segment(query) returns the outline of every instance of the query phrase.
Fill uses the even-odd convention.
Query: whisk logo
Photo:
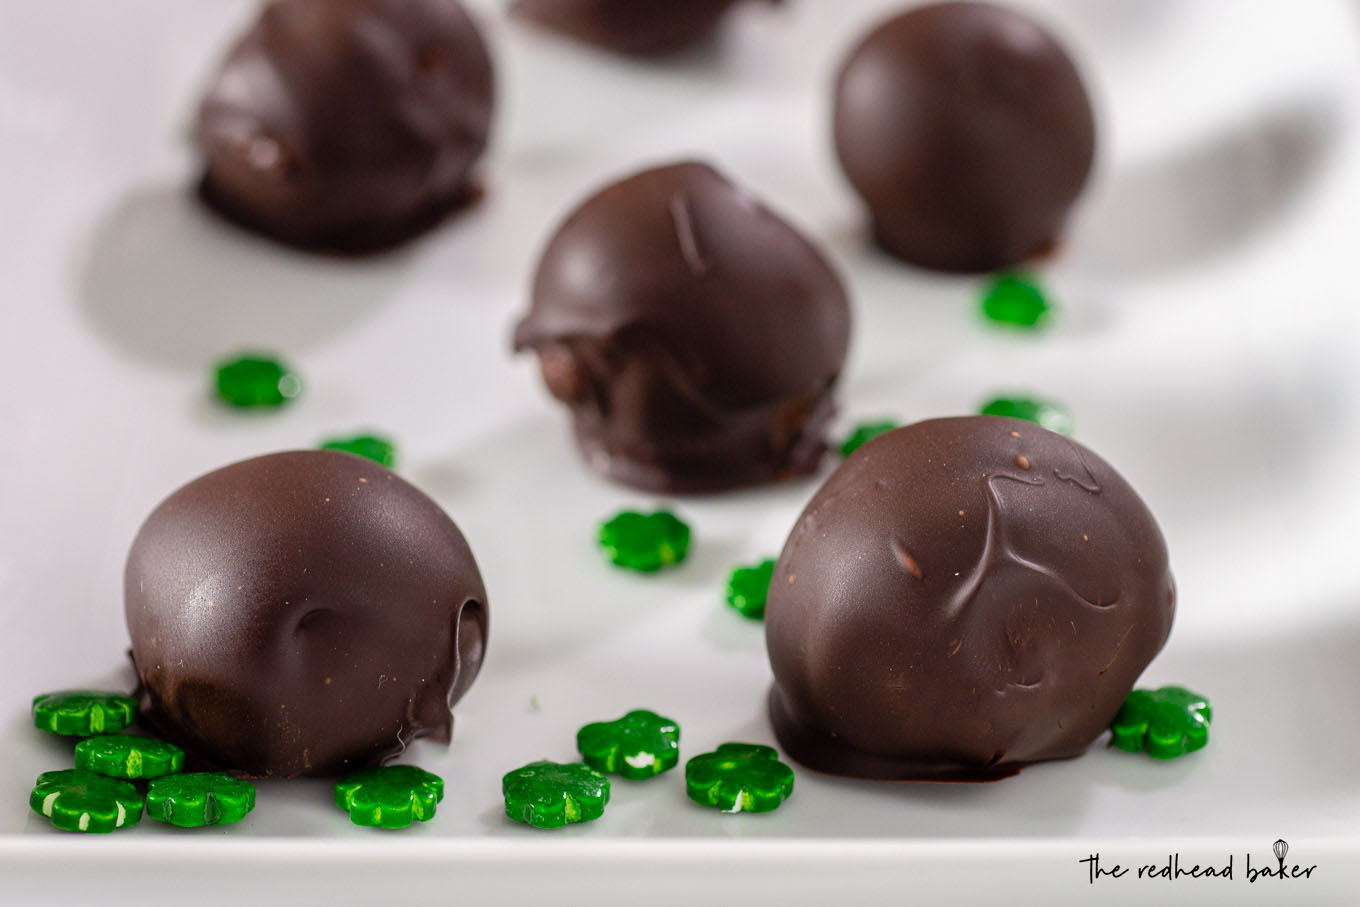
[[[1226,880],[1243,879],[1253,884],[1259,881],[1309,879],[1318,868],[1316,864],[1287,863],[1290,847],[1285,839],[1277,839],[1271,849],[1274,859],[1266,858],[1263,863],[1258,855],[1254,862],[1252,852],[1242,854],[1243,859],[1239,862],[1234,854],[1228,854],[1219,860],[1195,862],[1183,858],[1180,853],[1168,853],[1164,861],[1129,865],[1108,861],[1102,862],[1102,854],[1093,853],[1078,861],[1087,868],[1089,885],[1108,879],[1176,881],[1183,880]],[[1245,872],[1235,875],[1235,871],[1245,868]]]
[[[1277,861],[1277,866],[1272,867],[1268,862],[1264,865],[1253,866],[1250,853],[1246,855],[1246,873],[1248,881],[1254,883],[1262,879],[1290,879],[1309,878],[1317,868],[1316,864],[1305,866],[1297,864],[1286,866],[1286,860],[1289,850],[1289,844],[1283,839],[1278,839],[1273,844],[1272,851]]]

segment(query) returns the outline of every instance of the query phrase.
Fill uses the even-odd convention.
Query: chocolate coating
[[[1106,729],[1141,673],[1167,640],[1174,613],[1174,589],[1164,539],[1145,504],[1111,466],[1080,444],[1020,419],[975,416],[927,421],[889,432],[860,448],[831,476],[800,517],[776,566],[766,610],[767,647],[775,679],[769,705],[776,734],[789,755],[813,769],[844,775],[897,780],[988,780],[1013,774],[1028,763],[1078,756]]]
[[[1067,214],[1087,181],[1094,158],[1095,124],[1090,102],[1076,67],[1051,35],[1027,17],[1007,8],[984,3],[950,2],[913,9],[884,22],[859,45],[841,69],[836,89],[834,123],[836,150],[847,176],[870,208],[878,241],[888,252],[923,267],[952,272],[988,272],[1016,265],[1050,249],[1060,236]]]
[[[475,196],[468,175],[486,145],[494,105],[491,62],[478,31],[457,0],[272,0],[232,50],[201,103],[196,136],[206,164],[202,195],[214,208],[240,224],[290,244],[322,250],[358,253],[387,248],[425,229]]]
[[[515,333],[516,348],[537,351],[548,389],[570,407],[581,451],[591,468],[618,482],[653,491],[702,492],[751,485],[813,470],[825,449],[824,432],[833,410],[831,393],[847,352],[849,307],[841,282],[821,254],[796,231],[705,164],[683,163],[638,173],[595,194],[567,219],[547,246],[535,278],[532,308]]]
[[[424,494],[373,461],[332,450],[271,454],[224,467],[181,487],[154,510],[136,536],[125,570],[125,606],[144,717],[153,727],[222,767],[261,777],[327,776],[383,761],[422,735],[448,742],[452,725],[451,707],[479,672],[486,642],[488,613],[485,591],[471,551],[455,524]]]
[[[671,53],[702,41],[713,33],[726,13],[741,0],[516,0],[511,12],[543,27],[616,52],[638,56],[653,56]]]

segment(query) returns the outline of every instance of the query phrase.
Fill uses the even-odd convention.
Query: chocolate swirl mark
[[[1054,466],[1053,475],[1061,481],[1067,482],[1074,485],[1091,494],[1100,494],[1102,490],[1092,473],[1083,456],[1079,447],[1068,440],[1067,445],[1069,449],[1074,454],[1086,481],[1082,481],[1082,476],[1064,474],[1061,467]]]
[[[1115,606],[1120,601],[1118,596],[1108,602],[1093,600],[1083,595],[1062,575],[1052,568],[1021,556],[1008,545],[1004,537],[1004,525],[1001,512],[1002,505],[993,483],[997,480],[1006,480],[1025,485],[1040,486],[1046,484],[1043,478],[994,473],[985,476],[983,480],[988,512],[984,546],[977,562],[970,572],[966,580],[951,598],[946,609],[947,620],[956,621],[974,600],[991,571],[1000,563],[1006,562],[1043,576],[1053,582],[1084,605],[1103,610]],[[1098,493],[1098,487],[1092,493]]]
[[[708,274],[709,264],[698,241],[690,200],[686,193],[677,193],[670,198],[669,208],[679,247],[686,264],[695,277],[702,278]]]

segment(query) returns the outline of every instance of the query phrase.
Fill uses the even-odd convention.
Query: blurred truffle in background
[[[921,267],[950,272],[985,272],[1016,265],[1051,249],[1060,237],[1068,212],[1087,182],[1093,164],[1096,128],[1092,107],[1078,71],[1056,39],[1027,16],[1004,7],[978,2],[951,2],[916,8],[886,21],[863,40],[841,69],[835,92],[834,124],[836,149],[845,172],[870,209],[877,241],[890,253]]]
[[[637,56],[658,56],[675,52],[700,42],[712,35],[729,9],[746,0],[516,0],[511,9],[513,14],[543,27],[616,52]]]
[[[846,357],[851,319],[843,284],[821,253],[792,227],[705,164],[687,162],[637,173],[596,193],[568,218],[547,246],[534,281],[532,307],[515,334],[516,349],[536,351],[548,390],[571,409],[579,444],[590,467],[614,481],[651,491],[706,492],[758,484],[814,471],[826,448],[825,432],[834,410],[832,392]]]
[[[356,253],[382,250],[419,233],[477,196],[469,174],[486,146],[493,110],[493,65],[478,30],[457,0],[273,0],[231,51],[203,99],[196,134],[206,165],[202,193],[213,207],[238,223],[287,243],[321,250]]]

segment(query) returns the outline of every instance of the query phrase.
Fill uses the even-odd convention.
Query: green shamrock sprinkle
[[[542,829],[557,829],[569,824],[591,821],[601,817],[610,797],[610,783],[608,778],[589,766],[577,763],[567,764],[539,761],[510,772],[503,777],[503,791],[507,816],[514,821]]]
[[[889,420],[866,422],[858,424],[842,443],[839,449],[842,458],[848,457],[865,444],[879,436],[900,427],[900,422]]]
[[[980,414],[999,416],[1021,419],[1035,423],[1048,430],[1071,436],[1073,429],[1073,421],[1069,411],[1063,406],[1055,402],[1030,398],[1012,398],[1000,397],[987,402],[980,410]]]
[[[577,736],[577,745],[586,765],[600,772],[619,775],[630,780],[645,780],[674,768],[679,760],[679,727],[674,721],[647,710],[635,710],[614,721],[591,723],[581,728]]]
[[[1155,690],[1137,689],[1131,693],[1112,722],[1112,746],[1127,752],[1145,751],[1155,758],[1170,759],[1201,749],[1207,745],[1212,712],[1210,702],[1201,695],[1177,686],[1165,686]]]
[[[992,322],[1027,329],[1040,328],[1046,320],[1051,307],[1042,289],[1032,276],[1017,274],[999,274],[994,277],[983,291],[981,307],[984,317]]]
[[[687,554],[691,536],[690,527],[666,509],[647,514],[629,511],[620,512],[599,528],[599,543],[610,561],[618,566],[642,572],[651,572],[682,562]]]
[[[107,735],[83,739],[75,748],[75,767],[113,778],[128,779],[149,779],[183,771],[185,754],[179,747],[158,739],[125,735],[113,736]]]
[[[360,771],[341,779],[335,786],[335,800],[338,806],[349,811],[352,822],[361,826],[395,829],[407,827],[414,821],[427,821],[434,816],[437,802],[444,798],[444,782],[440,777],[415,766],[381,766]]]
[[[375,461],[389,469],[395,468],[397,453],[395,443],[378,435],[361,434],[350,437],[336,437],[324,440],[319,446],[320,449],[341,451],[357,455]]]
[[[33,699],[32,710],[35,727],[57,734],[83,737],[107,733],[115,733],[134,723],[138,714],[137,700],[119,693],[83,690],[69,690],[39,695]]]
[[[755,620],[763,619],[768,592],[776,563],[775,559],[767,559],[756,565],[736,568],[731,573],[727,584],[726,597],[728,604],[745,617]]]
[[[42,773],[38,778],[30,799],[30,806],[36,812],[48,818],[53,826],[61,830],[94,833],[105,833],[138,824],[142,814],[144,800],[131,783],[102,776],[79,768]]]
[[[695,802],[731,813],[746,812],[767,812],[777,809],[793,792],[794,775],[791,768],[779,760],[776,751],[768,746],[739,743],[724,743],[714,752],[694,757],[687,762],[685,769],[687,795]]]
[[[218,362],[215,367],[215,387],[218,398],[231,406],[243,408],[267,408],[281,406],[299,395],[302,386],[299,376],[279,360],[267,354],[253,353]]]
[[[252,784],[219,771],[170,775],[150,781],[146,798],[146,813],[151,819],[186,828],[233,824],[242,820],[255,807],[256,791]]]

